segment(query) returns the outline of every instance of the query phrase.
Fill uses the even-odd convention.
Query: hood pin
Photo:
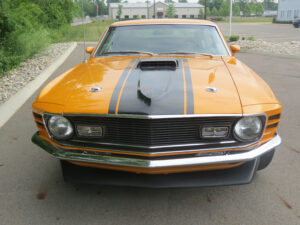
[[[88,91],[91,92],[98,92],[102,90],[102,87],[93,87]]]
[[[215,93],[219,90],[217,88],[213,87],[209,87],[211,86],[207,87],[204,89],[208,92]]]

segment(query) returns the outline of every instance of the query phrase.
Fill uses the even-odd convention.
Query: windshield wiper
[[[190,52],[168,52],[164,53],[159,53],[159,55],[163,55],[166,54],[164,55],[175,54],[173,55],[177,54],[181,54],[192,55],[200,55],[207,56],[211,58],[213,58],[213,55],[205,53]]]
[[[103,55],[116,54],[145,54],[153,56],[154,54],[155,53],[140,51],[109,51],[111,52],[106,52],[102,53]]]

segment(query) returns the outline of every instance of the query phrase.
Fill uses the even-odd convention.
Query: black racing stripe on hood
[[[134,62],[135,62],[135,59],[132,59],[129,64],[125,69],[122,74],[114,90],[110,101],[109,108],[108,112],[111,114],[114,114],[116,110],[116,107],[119,95],[124,82],[129,72],[132,67]]]
[[[142,70],[136,66],[130,74],[124,87],[120,100],[118,111],[119,114],[127,114],[150,115],[167,115],[184,114],[184,86],[182,65],[181,60],[177,60],[179,64],[175,70],[162,69],[148,70]]]
[[[191,74],[189,66],[188,61],[187,59],[183,59],[183,64],[185,72],[186,86],[187,105],[187,114],[194,114],[194,102],[193,87],[192,83]]]

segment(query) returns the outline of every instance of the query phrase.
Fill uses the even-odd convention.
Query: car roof
[[[216,26],[216,24],[210,21],[205,20],[201,20],[183,19],[148,19],[146,20],[132,20],[117,22],[116,22],[110,25],[113,27],[122,26],[136,25],[151,24],[192,24],[207,25]]]

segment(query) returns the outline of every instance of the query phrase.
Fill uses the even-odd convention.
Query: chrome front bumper
[[[158,168],[175,167],[198,166],[204,165],[225,164],[241,162],[250,161],[255,159],[280,145],[281,143],[281,139],[279,135],[277,135],[272,139],[266,143],[252,150],[247,152],[227,155],[209,156],[194,157],[175,159],[138,159],[125,157],[121,157],[108,155],[99,155],[79,152],[78,154],[76,150],[62,149],[55,146],[41,138],[37,132],[32,138],[32,142],[34,143],[55,157],[59,159],[71,161],[75,161],[99,164],[111,165],[116,166],[124,166],[142,168]]]

